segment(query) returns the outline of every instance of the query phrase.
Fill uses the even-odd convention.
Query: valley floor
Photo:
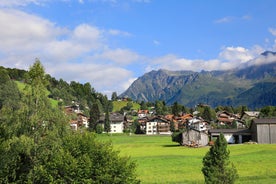
[[[172,142],[170,136],[153,136],[137,135],[115,134],[111,134],[108,136],[103,134],[98,136],[98,139],[105,141],[112,141],[115,150],[119,150],[122,156],[130,156],[137,164],[137,173],[140,179],[143,184],[178,183],[204,183],[204,178],[201,171],[202,165],[202,160],[209,148],[210,147],[194,148],[189,148],[177,145],[176,143]],[[229,145],[228,148],[230,151],[230,159],[234,164],[238,170],[239,178],[236,183],[251,183],[263,183],[270,184],[275,183],[276,177],[276,144],[257,144],[253,145],[243,144],[237,145]]]

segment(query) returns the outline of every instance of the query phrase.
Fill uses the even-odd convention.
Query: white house
[[[122,114],[116,113],[111,113],[109,119],[110,117],[110,126],[111,130],[110,133],[123,133],[124,127],[124,116]]]
[[[152,135],[157,134],[157,122],[151,121],[147,122],[146,123],[146,134],[148,135]]]
[[[193,119],[188,120],[188,124],[190,128],[200,131],[204,131],[207,130],[207,126],[206,122],[205,122],[201,119],[195,118],[191,118]]]
[[[159,134],[164,135],[171,134],[170,127],[170,121],[164,118],[160,117],[154,117],[146,121],[146,134],[148,135],[152,135]]]

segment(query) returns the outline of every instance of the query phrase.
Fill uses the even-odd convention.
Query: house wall
[[[235,143],[235,139],[233,135],[234,134],[228,134],[224,133],[224,136],[227,142],[233,144]]]
[[[276,144],[276,125],[274,124],[270,124],[270,134],[271,142],[272,144]]]
[[[261,144],[276,144],[276,125],[274,124],[258,124],[257,127],[257,142]]]
[[[182,144],[185,145],[190,145],[195,143],[196,144],[199,146],[206,146],[208,144],[209,140],[209,139],[208,135],[202,132],[197,131],[193,130],[188,131],[184,132],[183,132],[182,136],[183,140]]]
[[[146,134],[148,135],[152,135],[157,134],[157,122],[147,122],[146,125]]]
[[[123,122],[111,122],[110,125],[111,129],[110,133],[123,133]]]
[[[269,125],[267,124],[258,124],[257,127],[257,142],[262,144],[269,143],[270,143],[269,129]]]

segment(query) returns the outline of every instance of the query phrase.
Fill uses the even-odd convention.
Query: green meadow
[[[104,141],[111,141],[115,150],[118,150],[122,156],[130,156],[137,164],[137,173],[139,178],[143,184],[178,183],[204,183],[204,178],[201,171],[202,165],[202,159],[210,147],[194,148],[189,148],[181,146],[171,141],[171,136],[154,136],[117,134],[111,134],[108,136],[103,134],[98,136],[98,139]],[[229,145],[228,148],[230,151],[230,159],[234,164],[238,170],[239,178],[236,183],[247,184],[251,184],[253,183],[258,184],[262,183],[271,184],[276,182],[276,145],[266,144],[267,145],[253,144],[241,144],[237,145]]]

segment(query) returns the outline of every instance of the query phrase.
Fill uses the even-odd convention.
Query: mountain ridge
[[[192,107],[200,103],[205,103],[214,107],[220,105],[232,105],[230,106],[246,105],[252,108],[258,108],[264,105],[276,105],[276,97],[272,93],[276,94],[276,61],[265,64],[260,63],[230,70],[199,71],[201,72],[187,71],[173,71],[161,69],[148,72],[134,81],[128,89],[119,96],[127,96],[137,101],[153,102],[157,100],[163,100],[167,104],[171,104],[175,102]],[[260,57],[276,56],[276,53],[267,51],[263,53]],[[254,59],[252,62],[256,62]],[[263,103],[258,103],[259,101]]]

